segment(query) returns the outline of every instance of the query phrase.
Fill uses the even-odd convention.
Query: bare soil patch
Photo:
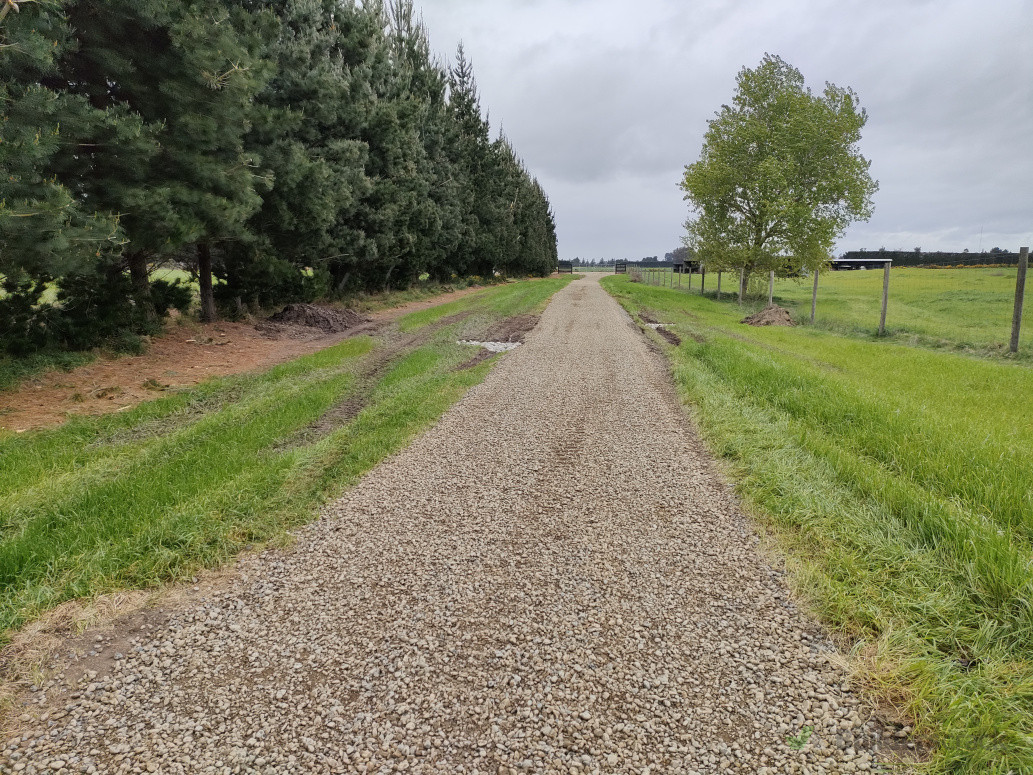
[[[407,303],[399,306],[370,311],[366,314],[374,321],[394,320],[405,315],[451,302],[479,292],[485,291],[488,286],[475,286],[452,291],[429,298]]]
[[[496,354],[485,349],[482,349],[476,356],[456,367],[455,371],[462,371],[471,369],[475,367],[494,356]]]
[[[26,382],[16,390],[0,393],[0,427],[20,432],[31,429],[56,426],[77,415],[95,415],[123,411],[160,396],[164,391],[192,386],[211,378],[263,369],[326,348],[348,337],[350,332],[328,334],[318,328],[291,326],[275,331],[257,329],[253,324],[223,322],[208,324],[172,323],[164,334],[154,339],[144,354],[136,356],[106,356],[70,372],[49,372]]]
[[[526,334],[533,330],[539,321],[539,316],[527,314],[511,317],[489,328],[483,335],[478,337],[479,341],[512,343],[517,342],[524,342]]]
[[[794,326],[795,324],[791,317],[789,311],[777,305],[771,305],[761,311],[742,320],[743,324],[760,327],[761,326]]]
[[[682,342],[681,338],[673,332],[663,327],[656,328],[658,334],[671,344],[678,347]]]

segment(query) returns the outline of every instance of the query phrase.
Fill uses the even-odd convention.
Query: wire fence
[[[772,302],[787,309],[795,322],[846,333],[890,336],[922,344],[967,350],[1033,354],[1033,304],[1024,304],[1029,249],[1022,248],[1019,266],[938,268],[901,268],[822,272],[818,277],[766,278],[753,278],[744,299],[744,309],[754,309]],[[710,273],[677,271],[663,268],[628,268],[633,280],[733,303],[738,301],[740,276],[733,272]]]

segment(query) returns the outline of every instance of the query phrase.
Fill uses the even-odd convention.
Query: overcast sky
[[[435,50],[450,60],[461,39],[473,63],[482,99],[496,133],[501,126],[548,193],[556,213],[562,259],[661,255],[679,246],[688,209],[677,186],[685,166],[698,159],[708,118],[733,96],[737,71],[756,66],[766,52],[779,55],[801,71],[816,92],[828,81],[855,89],[870,117],[860,145],[880,185],[871,222],[853,225],[837,245],[836,253],[851,249],[1015,249],[1033,240],[1033,0],[510,0],[418,0]]]

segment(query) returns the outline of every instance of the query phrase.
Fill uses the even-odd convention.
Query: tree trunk
[[[128,255],[127,259],[134,295],[141,306],[147,320],[155,320],[157,316],[152,297],[147,264],[147,255],[142,252],[133,252]]]
[[[351,271],[344,273],[340,278],[335,280],[335,291],[338,298],[344,294],[351,275]]]
[[[748,282],[748,275],[744,266],[741,270],[739,288],[739,297],[738,301],[739,305],[743,304]]]
[[[206,242],[200,242],[197,247],[197,255],[200,297],[200,320],[204,323],[213,322],[216,318],[216,313],[212,281],[212,265],[210,245]]]

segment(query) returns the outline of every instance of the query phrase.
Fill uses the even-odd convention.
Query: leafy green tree
[[[819,96],[806,89],[802,73],[778,57],[767,54],[756,69],[742,69],[737,78],[737,91],[731,106],[725,105],[709,123],[700,160],[686,168],[681,185],[696,214],[687,222],[688,244],[710,269],[743,270],[742,295],[751,275],[777,270],[819,269],[827,259],[835,241],[852,221],[869,219],[877,184],[869,175],[869,164],[857,147],[867,116],[852,90],[828,84]]]

